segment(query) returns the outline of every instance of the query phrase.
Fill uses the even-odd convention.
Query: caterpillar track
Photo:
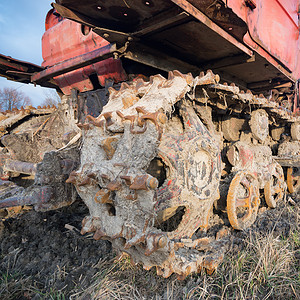
[[[82,131],[81,159],[79,168],[72,172],[66,182],[75,185],[78,194],[88,207],[90,214],[82,222],[82,234],[93,232],[94,239],[108,239],[117,251],[128,253],[135,263],[142,263],[145,269],[156,267],[158,274],[168,278],[173,272],[181,279],[204,268],[211,274],[221,261],[228,246],[231,229],[243,230],[253,224],[262,205],[274,208],[285,196],[287,186],[290,193],[299,193],[299,156],[300,152],[299,129],[299,118],[292,117],[288,111],[261,95],[253,95],[250,91],[244,92],[233,84],[220,83],[220,78],[210,70],[195,77],[190,74],[183,75],[178,71],[173,71],[165,78],[160,75],[151,76],[149,82],[139,78],[132,82],[122,83],[119,89],[110,88],[108,101],[98,118],[88,115],[84,123],[78,124]],[[231,228],[221,215],[228,217]],[[278,137],[278,128],[281,133]]]
[[[17,109],[0,113],[1,142],[0,155],[0,208],[2,217],[8,217],[17,213],[22,212],[23,208],[28,209],[28,205],[33,206],[36,210],[41,211],[58,208],[72,203],[76,200],[77,195],[73,187],[64,183],[71,171],[76,168],[79,157],[78,149],[70,146],[75,144],[80,135],[79,131],[70,115],[72,108],[62,101],[59,108],[53,107],[40,107],[36,108],[29,106],[25,108]]]

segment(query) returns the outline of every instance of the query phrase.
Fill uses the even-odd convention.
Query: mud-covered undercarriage
[[[172,71],[166,79],[160,75],[152,76],[148,79],[139,77],[132,81],[97,91],[64,96],[58,109],[30,108],[1,115],[2,148],[1,161],[1,208],[33,205],[38,210],[49,210],[70,204],[80,197],[88,207],[90,214],[82,221],[82,234],[94,232],[94,239],[108,239],[119,253],[127,252],[135,263],[143,263],[144,269],[157,268],[157,273],[166,277],[175,272],[181,279],[203,268],[209,273],[213,272],[221,261],[229,244],[230,230],[245,230],[253,224],[262,206],[274,208],[277,202],[283,200],[287,192],[297,194],[300,188],[299,174],[300,164],[299,118],[292,116],[276,102],[241,90],[233,84],[220,83],[220,77],[209,71],[194,78],[191,74],[182,75],[179,71]]]

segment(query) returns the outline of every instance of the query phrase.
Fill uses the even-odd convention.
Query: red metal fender
[[[41,66],[48,68],[52,67],[74,58],[83,58],[94,51],[109,45],[107,41],[95,33],[88,27],[61,17],[52,9],[48,14],[46,18],[46,31],[42,38],[42,53],[44,61]],[[65,95],[70,95],[73,88],[75,88],[81,92],[92,90],[99,84],[105,86],[105,79],[111,79],[117,82],[126,80],[127,76],[121,65],[121,60],[111,58],[106,60],[94,63],[67,73],[54,77],[54,79]]]

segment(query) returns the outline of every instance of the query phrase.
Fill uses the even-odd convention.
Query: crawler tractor
[[[221,261],[227,246],[231,230],[247,230],[254,222],[263,205],[273,209],[288,193],[298,196],[300,189],[300,128],[299,79],[300,75],[299,26],[299,1],[295,0],[110,0],[56,0],[46,18],[46,30],[42,38],[43,60],[42,67],[1,55],[0,60],[0,74],[11,80],[56,88],[62,98],[58,107],[30,107],[0,113],[1,145],[1,183],[0,206],[2,210],[31,205],[37,210],[46,211],[69,205],[80,197],[90,210],[82,223],[82,234],[93,233],[94,239],[108,239],[119,253],[128,253],[133,261],[142,264],[145,269],[156,267],[158,274],[167,277],[174,273],[181,279],[204,268],[211,274]]]

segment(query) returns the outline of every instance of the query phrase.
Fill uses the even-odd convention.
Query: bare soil
[[[32,211],[26,212],[16,218],[8,218],[2,223],[0,245],[0,299],[101,299],[195,299],[229,299],[240,299],[238,291],[234,292],[227,288],[226,294],[223,283],[218,281],[225,276],[222,272],[233,272],[226,269],[230,260],[231,267],[237,261],[245,248],[249,249],[249,240],[253,241],[253,237],[259,237],[268,235],[284,241],[292,234],[299,233],[299,217],[300,201],[299,197],[288,198],[275,209],[271,209],[259,214],[256,222],[249,230],[241,232],[234,231],[232,236],[230,249],[225,257],[224,264],[216,274],[209,277],[204,273],[190,276],[183,281],[177,281],[174,274],[167,280],[157,276],[154,269],[146,271],[140,266],[131,267],[125,263],[116,265],[113,259],[115,255],[108,241],[94,241],[91,236],[80,236],[81,221],[88,212],[84,204],[80,202],[74,203],[72,206],[44,213]],[[277,296],[274,290],[271,294],[267,283],[261,283],[256,295],[250,294],[249,299],[282,299],[281,296],[290,299],[296,299],[300,291],[300,243],[296,243],[291,255],[291,260],[298,270],[298,287],[294,282],[287,295],[283,293]],[[120,289],[112,293],[108,292],[100,297],[101,284],[109,286],[107,278],[113,279]],[[113,273],[117,268],[118,272]]]

